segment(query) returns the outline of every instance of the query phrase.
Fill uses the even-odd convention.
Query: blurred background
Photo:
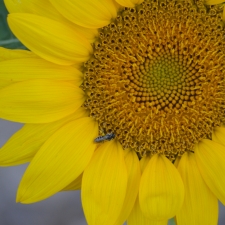
[[[48,199],[38,203],[26,205],[15,202],[17,188],[24,172],[28,164],[25,165],[12,167],[0,167],[0,225],[87,225],[84,217],[80,200],[80,191],[68,192],[61,192]],[[6,22],[7,11],[2,0],[0,0],[0,47],[15,49],[15,48],[26,49],[15,37],[10,31]],[[0,147],[7,141],[12,134],[22,127],[22,124],[9,122],[10,121],[0,120]],[[225,225],[225,207],[220,203],[219,221],[218,225]],[[169,221],[170,225],[174,224],[173,221]]]

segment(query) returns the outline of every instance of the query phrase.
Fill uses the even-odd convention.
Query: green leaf
[[[7,22],[7,15],[8,13],[3,1],[4,0],[0,0],[0,47],[3,47],[13,49],[26,49],[26,48],[13,34],[9,28]]]

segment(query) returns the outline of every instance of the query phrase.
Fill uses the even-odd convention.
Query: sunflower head
[[[94,50],[91,59],[84,63],[84,75],[83,90],[89,94],[84,105],[90,112],[90,116],[95,118],[99,123],[99,129],[104,133],[115,133],[117,138],[124,148],[132,148],[141,157],[146,154],[152,154],[161,153],[173,161],[177,155],[181,156],[184,152],[193,151],[194,145],[204,138],[211,139],[213,128],[223,125],[224,118],[224,34],[222,16],[222,8],[205,6],[201,0],[194,3],[187,1],[145,1],[135,8],[124,8],[120,10],[115,20],[99,30],[99,38],[93,45]]]
[[[127,220],[129,225],[145,224],[158,225],[166,225],[169,218],[176,216],[177,225],[191,224],[200,225],[204,224],[213,225],[218,222],[218,199],[225,204],[225,85],[224,62],[225,54],[224,3],[220,0],[128,0],[84,0],[80,1],[68,0],[63,1],[51,0],[4,0],[10,12],[8,19],[9,25],[13,32],[31,51],[12,51],[0,48],[0,118],[26,123],[0,150],[0,165],[5,166],[30,162],[18,188],[17,201],[30,203],[42,200],[60,191],[81,189],[81,196],[85,216],[89,225],[121,225]]]

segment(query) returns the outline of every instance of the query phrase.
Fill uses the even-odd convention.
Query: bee
[[[100,136],[95,139],[94,138],[94,142],[98,143],[102,142],[106,140],[110,141],[111,140],[114,138],[115,138],[115,134],[114,133],[110,133],[103,136]]]

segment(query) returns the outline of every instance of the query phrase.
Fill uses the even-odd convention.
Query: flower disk
[[[84,81],[82,87],[87,93],[88,97],[84,105],[90,111],[90,115],[99,121],[99,127],[103,134],[114,132],[124,148],[132,148],[137,152],[140,158],[146,154],[152,155],[158,153],[162,153],[173,161],[177,155],[181,156],[185,151],[193,151],[195,145],[200,139],[205,138],[211,139],[213,128],[221,125],[224,121],[224,66],[224,34],[222,18],[222,9],[217,6],[205,6],[202,1],[191,3],[187,1],[180,3],[176,1],[146,1],[134,8],[123,8],[113,22],[99,30],[99,39],[93,44],[94,52],[92,58],[84,64]]]

